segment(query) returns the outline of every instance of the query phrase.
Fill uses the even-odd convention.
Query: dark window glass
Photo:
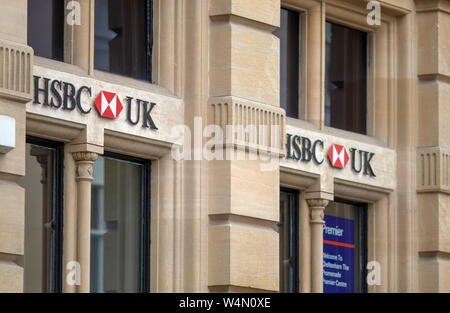
[[[64,1],[58,0],[28,0],[28,23],[27,27],[28,31],[28,43],[34,50],[35,55],[52,59],[63,61],[64,35]]]
[[[287,116],[295,118],[299,117],[298,111],[299,107],[299,45],[300,37],[299,39],[300,16],[299,12],[288,10],[281,7],[280,26],[274,33],[280,40],[280,106],[286,110]]]
[[[107,154],[98,158],[93,167],[91,218],[91,280],[90,284],[91,292],[149,292],[149,287],[149,220],[149,191],[148,176],[149,164],[139,160],[133,160],[119,156]]]
[[[324,282],[323,289],[325,293],[344,293],[367,292],[365,277],[366,279],[367,251],[367,206],[364,204],[354,204],[341,201],[337,201],[329,204],[325,210],[324,241],[323,245],[324,253],[324,266],[323,270]]]
[[[20,258],[18,263],[24,268],[24,292],[62,292],[62,223],[63,204],[62,199],[63,163],[63,145],[34,138],[27,138],[26,151],[26,175],[17,182],[25,189],[25,225],[24,256]]]
[[[148,0],[95,0],[95,42],[94,65],[96,69],[144,80],[151,81],[152,26],[152,1]]]
[[[280,191],[280,221],[278,225],[279,236],[280,260],[279,268],[280,272],[280,292],[298,292],[299,288],[299,260],[298,256],[299,247],[298,232],[299,234],[298,207],[298,192],[290,190],[284,189]]]
[[[325,125],[359,133],[366,134],[366,87],[367,47],[367,34],[363,32],[340,25],[326,22],[326,68],[325,87],[326,91],[325,98]]]

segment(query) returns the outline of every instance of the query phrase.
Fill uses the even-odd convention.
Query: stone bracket
[[[334,201],[334,179],[332,175],[326,175],[322,174],[317,178],[315,182],[304,191],[304,197],[306,201],[312,200]]]
[[[440,192],[450,194],[450,150],[439,147],[421,147],[417,149],[417,193],[430,192]]]
[[[33,57],[34,53],[32,48],[28,46],[4,40],[0,40],[0,97],[12,98],[12,99],[25,103],[31,101],[33,96],[32,75]]]
[[[223,135],[223,143],[230,144],[239,147],[251,150],[265,151],[278,154],[281,156],[285,156],[285,133],[286,129],[285,124],[285,111],[281,108],[236,97],[230,96],[226,97],[215,97],[210,99],[207,110],[208,114],[207,125],[217,125],[222,129]],[[255,127],[256,132],[253,138],[249,135],[250,127]],[[227,138],[227,126],[234,134],[232,138]],[[278,126],[278,134],[271,132],[273,126]],[[261,131],[265,126],[267,137]],[[241,133],[239,128],[243,129]],[[238,134],[244,134],[240,137]],[[273,127],[273,131],[277,130]]]

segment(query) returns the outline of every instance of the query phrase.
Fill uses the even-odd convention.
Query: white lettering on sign
[[[324,224],[323,228],[325,233],[331,235],[342,237],[344,232],[345,231],[337,226],[335,227],[329,227]]]

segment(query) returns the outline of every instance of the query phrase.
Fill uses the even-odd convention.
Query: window
[[[52,59],[63,61],[64,51],[64,1],[58,0],[28,0],[28,45],[32,47],[35,55]]]
[[[325,108],[325,125],[359,133],[366,134],[366,91],[367,43],[367,34],[363,32],[340,25],[328,22],[326,24],[326,41]]]
[[[57,143],[35,138],[27,137],[26,152],[26,175],[17,182],[25,189],[25,223],[24,256],[20,258],[18,262],[24,269],[24,292],[62,292],[62,237],[63,215],[63,145]]]
[[[286,110],[286,115],[295,118],[299,118],[299,78],[300,34],[300,13],[283,8],[281,8],[280,27],[272,33],[280,39],[280,106]]]
[[[286,189],[282,189],[280,193],[280,221],[278,225],[279,239],[279,248],[280,262],[279,266],[280,272],[280,291],[285,293],[290,292],[294,293],[299,291],[299,258],[298,254],[299,248],[299,241],[298,236],[299,232],[298,207],[298,191]]]
[[[94,67],[100,70],[131,77],[144,80],[151,81],[152,31],[152,1],[148,0],[95,0],[95,38]]]
[[[149,285],[150,279],[149,274],[150,224],[149,179],[150,163],[146,161],[109,153],[98,158],[93,167],[92,197],[91,212],[91,292],[149,292]]]
[[[366,276],[367,254],[367,206],[364,204],[356,204],[338,200],[329,204],[325,210],[325,215],[323,251],[323,256],[324,266],[323,270],[324,282],[323,289],[325,293],[341,293],[366,292],[367,288],[365,280]]]

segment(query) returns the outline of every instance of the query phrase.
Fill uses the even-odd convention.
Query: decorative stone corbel
[[[93,152],[88,152],[84,151],[86,152],[75,152],[72,154],[74,159],[76,163],[76,178],[77,182],[86,181],[92,181],[93,179],[92,174],[93,170],[92,166],[95,161],[98,157],[98,154]]]
[[[324,224],[324,210],[327,205],[328,205],[329,201],[330,200],[322,199],[307,199],[307,202],[310,209],[310,223],[313,224]]]

